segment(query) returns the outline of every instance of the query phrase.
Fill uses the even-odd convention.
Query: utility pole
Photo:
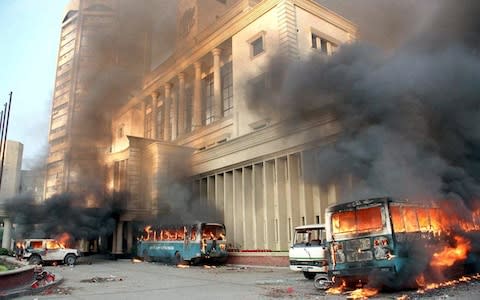
[[[3,174],[5,155],[6,148],[7,142],[8,127],[12,98],[13,92],[10,92],[9,97],[8,106],[6,102],[4,105],[4,109],[1,113],[0,128],[1,133],[0,138],[0,153],[1,157],[0,168],[0,189],[1,189]]]

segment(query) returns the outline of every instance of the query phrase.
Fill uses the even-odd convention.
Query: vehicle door
[[[46,241],[45,242],[46,254],[46,258],[43,259],[46,260],[50,260],[52,261],[57,260],[59,261],[64,259],[65,253],[65,252],[62,246],[55,240],[48,240]]]

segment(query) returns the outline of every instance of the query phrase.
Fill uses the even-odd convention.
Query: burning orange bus
[[[327,241],[330,252],[329,275],[337,283],[343,282],[357,285],[366,283],[370,286],[392,288],[416,287],[418,283],[417,278],[428,274],[430,278],[447,273],[447,269],[460,263],[463,267],[475,254],[466,235],[459,235],[452,224],[462,224],[471,229],[478,229],[477,220],[473,219],[462,223],[452,215],[447,216],[445,211],[434,205],[429,205],[386,197],[362,200],[330,206],[326,210],[326,219]]]
[[[157,261],[172,262],[179,264],[185,261],[194,264],[205,262],[214,263],[223,263],[227,260],[227,255],[225,231],[225,225],[218,223],[199,223],[192,224],[161,226],[155,228],[151,226],[146,226],[143,233],[138,242],[137,255],[147,261]]]

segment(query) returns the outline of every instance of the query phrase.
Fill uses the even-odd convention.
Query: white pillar
[[[158,138],[157,133],[157,118],[158,108],[157,108],[159,93],[158,91],[154,91],[151,95],[152,99],[151,106],[152,104],[152,109],[151,116],[152,120],[151,121],[152,130],[152,134],[151,138],[156,139]]]
[[[122,254],[123,252],[123,221],[118,221],[116,231],[116,249],[115,253],[118,254]]]
[[[179,136],[184,134],[185,132],[185,123],[186,125],[185,118],[185,74],[183,73],[179,73],[178,76],[179,83],[178,94],[178,134]]]
[[[213,59],[214,77],[214,120],[218,120],[221,119],[223,113],[222,108],[222,104],[221,93],[222,89],[221,84],[221,75],[220,60],[220,56],[222,51],[220,48],[216,48],[212,50]]]
[[[165,90],[164,109],[164,140],[168,142],[171,138],[171,128],[170,119],[171,99],[171,84],[167,82],[164,86]]]
[[[2,248],[5,248],[11,250],[11,231],[12,225],[10,219],[6,218],[3,220],[4,228],[2,242]]]
[[[202,125],[202,100],[201,77],[201,64],[200,62],[196,62],[195,64],[194,62],[195,75],[194,84],[193,107],[193,111],[192,130],[194,130],[201,127]]]

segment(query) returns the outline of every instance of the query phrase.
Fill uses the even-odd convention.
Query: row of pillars
[[[156,123],[157,119],[158,110],[157,106],[159,101],[159,92],[155,91],[151,94],[152,100],[152,118],[153,122],[152,131],[152,138],[156,139],[161,138],[166,141],[177,138],[172,136],[172,132],[178,132],[178,136],[186,133],[185,98],[185,73],[182,72],[177,75],[178,79],[178,110],[171,109],[174,104],[172,98],[172,83],[168,82],[164,84],[163,114],[163,137],[158,136]],[[194,86],[192,112],[192,129],[194,130],[202,126],[202,83],[201,85],[202,66],[201,62],[194,62]],[[221,57],[222,49],[216,48],[212,50],[213,60],[214,105],[214,121],[220,119],[223,113],[221,93],[222,89],[221,84]],[[175,114],[178,111],[178,115],[171,116],[171,113]],[[175,120],[179,122],[171,122],[171,118]],[[176,127],[178,123],[178,129]]]
[[[112,253],[116,254],[131,253],[132,248],[133,244],[133,231],[131,222],[118,221],[116,225],[116,229],[113,233],[112,246]],[[124,227],[126,224],[126,237],[124,234]],[[124,248],[124,240],[126,240],[126,248]]]

